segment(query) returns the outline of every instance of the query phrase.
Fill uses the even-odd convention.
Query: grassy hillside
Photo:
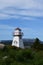
[[[1,50],[0,48],[0,65],[43,65],[43,50],[39,50],[27,49],[22,49],[10,46],[6,46],[5,48]]]

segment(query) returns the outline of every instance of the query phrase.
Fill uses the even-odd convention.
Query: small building
[[[6,46],[4,44],[0,43],[0,49],[2,49]]]

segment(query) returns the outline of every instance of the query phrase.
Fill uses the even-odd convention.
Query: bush
[[[39,50],[38,52],[34,50],[30,49],[22,49],[15,47],[10,46],[6,46],[3,50],[0,50],[0,65],[42,65],[43,63],[43,51]],[[6,56],[8,57],[3,60],[3,56],[4,57]]]

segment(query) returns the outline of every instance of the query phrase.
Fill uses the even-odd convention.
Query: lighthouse
[[[20,28],[16,28],[14,34],[13,32],[13,37],[12,46],[21,47],[19,48],[24,48],[24,46],[22,38],[23,34]]]

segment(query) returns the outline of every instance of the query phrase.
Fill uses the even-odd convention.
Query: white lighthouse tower
[[[14,33],[13,34],[13,39],[12,46],[21,47],[19,48],[24,48],[23,41],[22,39],[23,33],[22,33],[20,28],[16,28]]]

